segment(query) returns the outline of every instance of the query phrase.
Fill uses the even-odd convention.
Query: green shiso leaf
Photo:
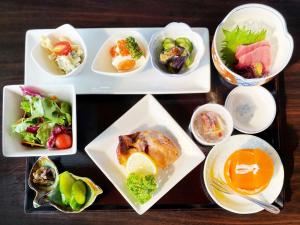
[[[231,31],[224,29],[223,28],[224,39],[222,44],[221,53],[221,58],[223,59],[225,63],[228,67],[232,67],[236,62],[235,55],[237,48],[240,45],[247,45],[255,43],[264,40],[266,36],[267,30],[264,29],[260,31],[256,32],[254,32],[244,27],[240,28],[238,25],[236,28]]]

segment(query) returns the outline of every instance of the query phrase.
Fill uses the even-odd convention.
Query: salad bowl
[[[283,16],[276,10],[268,6],[260,4],[246,4],[234,8],[223,20],[216,29],[213,40],[211,51],[214,64],[220,75],[228,82],[234,85],[245,86],[261,85],[268,82],[283,70],[288,63],[292,55],[294,46],[293,39],[288,32],[286,22]],[[221,50],[224,44],[224,36],[223,29],[232,29],[237,26],[244,27],[253,31],[257,31],[262,29],[266,29],[266,38],[265,40],[269,42],[271,46],[272,58],[272,64],[268,75],[257,78],[245,78],[226,66],[224,61],[221,56],[222,55]]]
[[[186,75],[190,73],[195,70],[198,66],[205,52],[205,48],[204,43],[202,37],[191,29],[191,27],[184,23],[172,22],[165,27],[160,31],[152,35],[149,46],[150,51],[151,55],[151,62],[154,68],[159,72],[166,75],[177,77],[181,75]],[[188,68],[184,67],[176,74],[170,74],[166,69],[159,61],[159,56],[162,49],[162,43],[165,38],[170,38],[174,39],[179,38],[186,38],[192,42],[193,46],[193,50],[190,56],[194,59],[192,63]]]
[[[41,91],[46,96],[56,96],[59,100],[68,102],[72,108],[71,112],[72,114],[72,143],[71,147],[64,149],[59,150],[57,149],[48,149],[45,147],[31,147],[22,144],[19,136],[13,132],[12,125],[16,123],[22,116],[23,112],[20,108],[20,104],[23,98],[23,93],[20,87],[25,87],[21,85],[8,85],[3,88],[3,103],[2,110],[3,108],[2,127],[2,149],[4,157],[18,157],[43,156],[66,155],[75,154],[77,150],[77,135],[76,102],[76,97],[74,87],[71,85],[42,85],[37,88],[33,87],[37,90]]]
[[[40,40],[36,40],[36,44],[33,48],[31,52],[31,57],[34,63],[42,70],[49,75],[54,76],[60,78],[64,78],[76,75],[80,73],[84,67],[86,63],[88,54],[86,46],[83,40],[80,35],[73,26],[69,24],[65,24],[48,33],[43,35],[51,40],[56,39],[59,37],[64,37],[69,39],[72,43],[80,45],[83,51],[83,61],[72,71],[65,74],[60,70],[58,69],[57,65],[48,58],[47,50],[42,47],[40,43]]]

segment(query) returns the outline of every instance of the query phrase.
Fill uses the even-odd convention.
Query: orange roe
[[[119,46],[120,53],[123,57],[124,56],[130,55],[130,53],[128,49],[126,47],[126,42],[127,44],[126,40],[120,40],[117,42],[118,48]]]
[[[110,53],[112,57],[114,57],[118,55],[117,51],[116,53],[116,47],[118,46],[114,46],[110,49]]]
[[[117,40],[117,45],[113,46],[110,50],[110,53],[112,57],[116,57],[117,55],[126,56],[130,55],[130,51],[126,48],[126,40],[119,40],[118,42]],[[119,52],[116,51],[117,46],[119,48]]]

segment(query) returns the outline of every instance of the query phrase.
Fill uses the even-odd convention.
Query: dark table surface
[[[151,210],[142,216],[138,216],[134,211],[120,212],[112,212],[82,213],[77,215],[53,214],[24,214],[24,190],[25,158],[4,158],[1,154],[0,159],[0,224],[6,225],[13,224],[125,224],[225,224],[300,224],[300,149],[298,145],[300,132],[300,50],[300,0],[289,1],[273,0],[271,1],[258,1],[267,4],[279,10],[287,20],[288,30],[294,38],[295,47],[293,56],[289,64],[281,74],[285,92],[282,104],[285,114],[283,118],[283,140],[282,147],[285,152],[286,203],[282,212],[275,216],[265,212],[261,212],[254,215],[236,215],[220,209],[187,210],[181,211],[167,211]],[[67,22],[78,28],[93,27],[143,27],[163,26],[172,21],[180,21],[185,22],[192,26],[209,27],[211,37],[218,24],[232,8],[250,1],[226,1],[206,0],[198,1],[194,0],[176,1],[91,1],[49,1],[43,0],[38,1],[30,0],[26,1],[0,1],[0,86],[24,83],[24,61],[25,33],[28,29],[43,28],[54,28]],[[212,76],[218,75],[212,64]]]

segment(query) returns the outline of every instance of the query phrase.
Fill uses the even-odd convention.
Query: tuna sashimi
[[[250,67],[256,63],[262,63],[263,65],[263,74],[265,74],[269,73],[272,61],[271,50],[271,49],[270,45],[266,45],[258,47],[257,47],[251,51],[247,53],[246,53],[241,56],[237,58],[238,62],[239,63],[235,66],[237,70],[239,70],[245,68]]]
[[[249,45],[241,45],[237,47],[237,50],[235,54],[236,59],[240,58],[243,55],[250,52],[259,47],[264,46],[270,46],[269,42],[267,41],[259,41],[261,42],[257,42]]]

